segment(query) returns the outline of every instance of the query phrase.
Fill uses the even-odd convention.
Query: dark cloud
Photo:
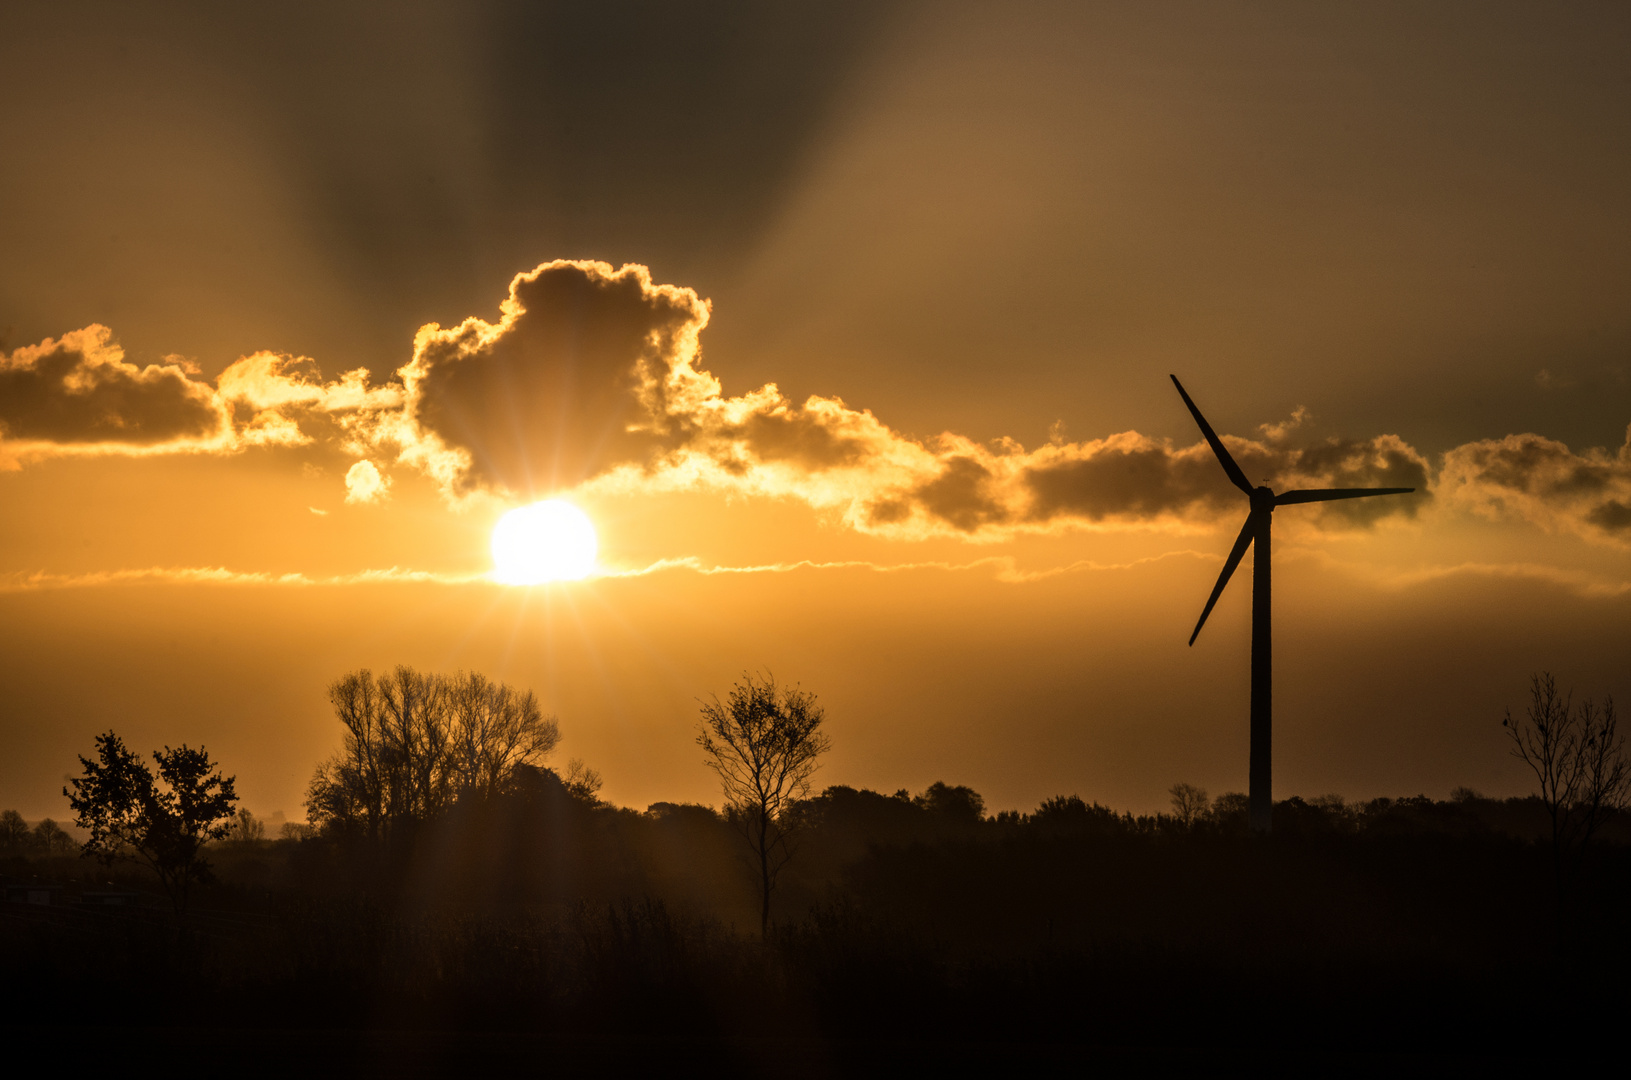
[[[1238,501],[1239,497],[1209,452],[1204,456],[1176,452],[1164,445],[1144,442],[1131,445],[1111,445],[1090,456],[1061,458],[1024,471],[1023,480],[1031,496],[1028,519],[1045,522],[1065,515],[1096,521],[1118,516],[1147,517],[1184,512],[1203,504],[1220,511]]]
[[[1446,452],[1438,486],[1444,497],[1487,517],[1524,519],[1555,531],[1573,532],[1589,537],[1624,538],[1631,529],[1627,507],[1631,505],[1631,434],[1628,430],[1626,443],[1615,453],[1599,447],[1577,453],[1561,442],[1528,433],[1467,444]]]
[[[722,438],[745,446],[762,462],[788,462],[809,470],[821,470],[858,464],[868,450],[864,441],[835,432],[825,416],[800,409],[781,409],[771,412],[755,412],[740,424],[723,426],[719,433]]]
[[[0,435],[9,440],[61,444],[115,443],[130,446],[149,446],[180,440],[205,438],[217,432],[223,421],[210,386],[194,381],[188,371],[178,364],[149,365],[142,369],[125,362],[107,327],[93,326],[35,346],[20,348],[0,360]]]
[[[1486,441],[1459,448],[1459,457],[1470,470],[1472,479],[1479,483],[1526,493],[1541,487],[1560,492],[1567,489],[1566,478],[1576,474],[1574,457],[1565,445],[1538,435],[1523,434],[1496,441]]]
[[[885,499],[869,505],[866,510],[866,523],[875,527],[886,527],[903,523],[910,518],[913,506],[905,499]]]
[[[1592,509],[1586,516],[1590,523],[1608,532],[1616,534],[1631,533],[1631,503],[1611,500]]]
[[[1030,496],[1027,520],[1042,522],[1073,517],[1096,521],[1112,518],[1148,519],[1166,515],[1211,514],[1240,509],[1243,497],[1231,486],[1210,449],[1203,444],[1179,450],[1129,434],[1101,443],[1062,446],[1020,474]],[[1414,516],[1427,495],[1428,464],[1420,454],[1390,435],[1363,441],[1332,439],[1297,446],[1288,432],[1276,429],[1266,443],[1230,439],[1230,452],[1247,476],[1280,490],[1332,487],[1415,487],[1418,497],[1350,500],[1328,504],[1317,511],[1329,525],[1368,524],[1387,516]]]
[[[1341,500],[1319,504],[1319,513],[1326,522],[1367,525],[1389,516],[1414,518],[1431,498],[1428,463],[1424,457],[1395,437],[1384,436],[1362,441],[1333,439],[1295,450],[1287,471],[1310,479],[1299,487],[1414,487],[1412,495]]]
[[[1554,491],[1571,494],[1577,493],[1588,494],[1604,491],[1611,485],[1613,478],[1611,469],[1595,464],[1578,464],[1568,474],[1554,484]]]
[[[515,277],[497,324],[473,317],[450,329],[431,324],[419,332],[413,361],[401,370],[407,393],[405,425],[380,424],[377,438],[398,443],[403,459],[433,475],[454,498],[479,490],[524,497],[573,487],[627,466],[649,481],[746,485],[762,493],[802,495],[818,502],[844,499],[834,486],[814,494],[805,481],[824,472],[847,471],[865,488],[900,451],[929,459],[925,472],[939,468],[920,446],[905,443],[865,411],[852,410],[836,399],[811,398],[800,406],[789,401],[771,384],[739,397],[726,397],[718,380],[700,367],[699,336],[709,318],[709,306],[690,289],[654,284],[643,266],[556,261]]]
[[[1009,519],[1009,511],[990,491],[996,477],[984,465],[970,457],[953,457],[947,460],[940,475],[912,491],[909,498],[919,504],[932,516],[949,523],[960,531],[971,533],[989,525],[1000,525]]]
[[[686,405],[670,399],[683,387],[670,385],[676,366],[684,367],[707,315],[707,307],[688,290],[654,287],[643,268],[627,267],[614,273],[602,264],[552,263],[515,278],[499,325],[472,319],[450,329],[428,328],[420,333],[413,362],[402,371],[410,392],[409,409],[421,432],[469,459],[459,483],[530,495],[572,487],[619,464],[644,461],[670,441],[672,410]]]
[[[28,461],[64,455],[232,454],[250,447],[299,446],[321,441],[358,453],[382,418],[401,411],[401,386],[369,386],[367,370],[356,369],[326,383],[311,360],[266,352],[242,357],[223,370],[213,386],[199,378],[190,364],[173,362],[140,368],[128,363],[108,328],[95,324],[0,357],[0,468],[13,469]]]

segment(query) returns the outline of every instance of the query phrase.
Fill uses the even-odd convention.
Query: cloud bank
[[[734,397],[702,365],[700,338],[712,313],[708,304],[689,289],[653,283],[645,267],[557,261],[515,277],[496,324],[473,318],[449,329],[429,324],[416,337],[413,360],[400,371],[407,392],[399,423],[380,427],[380,438],[396,444],[400,459],[432,475],[452,498],[482,489],[524,499],[582,485],[600,491],[712,489],[800,499],[862,531],[911,538],[942,534],[993,540],[1021,531],[1209,518],[1240,503],[1204,444],[1179,449],[1133,432],[1078,444],[1059,441],[1031,452],[1011,440],[983,445],[948,432],[926,442],[905,438],[870,413],[830,396],[791,401],[773,383]],[[1395,437],[1299,444],[1293,424],[1265,430],[1263,440],[1232,442],[1243,465],[1280,486],[1427,485],[1427,461]],[[1327,517],[1348,524],[1414,512],[1416,504],[1345,506]]]
[[[192,379],[196,371],[176,362],[139,368],[127,362],[106,327],[96,325],[17,350],[0,359],[0,437],[19,454],[34,446],[67,448],[117,444],[134,449],[175,446],[218,437],[221,417],[211,388]]]
[[[1628,426],[1625,443],[1615,453],[1598,447],[1576,454],[1563,444],[1535,434],[1509,435],[1502,439],[1473,442],[1446,453],[1439,483],[1448,498],[1482,516],[1498,520],[1520,518],[1552,532],[1571,533],[1591,539],[1610,539],[1631,544],[1631,430]]]
[[[179,357],[141,368],[126,361],[109,328],[95,324],[0,357],[0,469],[15,469],[30,461],[65,455],[144,455],[186,453],[231,454],[254,446],[294,446],[312,443],[321,432],[356,453],[367,443],[351,434],[365,430],[368,418],[402,406],[400,386],[369,387],[367,369],[351,370],[332,382],[323,382],[312,360],[265,352],[244,356],[223,370],[213,386],[199,378],[197,366]]]
[[[947,535],[979,541],[1064,529],[1186,527],[1238,516],[1245,507],[1203,442],[1180,446],[1131,431],[1076,443],[1059,438],[1031,450],[1009,439],[982,444],[950,432],[925,440],[908,438],[836,396],[789,400],[773,383],[733,397],[702,364],[701,336],[711,316],[710,304],[688,288],[654,283],[643,266],[557,260],[514,277],[495,323],[473,316],[450,328],[428,323],[415,336],[411,359],[380,387],[361,368],[326,382],[311,360],[263,352],[240,358],[210,384],[178,359],[144,368],[129,364],[105,327],[95,326],[15,351],[0,363],[0,462],[13,467],[32,459],[71,453],[237,453],[251,447],[324,443],[357,459],[346,474],[347,503],[381,502],[393,481],[375,462],[416,470],[431,479],[454,505],[485,495],[516,502],[568,491],[629,493],[704,489],[804,501],[859,531],[908,539]],[[1414,486],[1418,496],[1329,503],[1302,512],[1323,528],[1359,528],[1385,517],[1411,517],[1432,499],[1479,514],[1518,518],[1610,543],[1631,540],[1631,446],[1578,453],[1535,434],[1455,447],[1435,471],[1425,456],[1393,434],[1361,439],[1312,438],[1301,410],[1285,423],[1262,426],[1256,438],[1225,437],[1246,475],[1276,487]]]

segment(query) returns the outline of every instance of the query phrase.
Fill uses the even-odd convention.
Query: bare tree
[[[725,797],[727,816],[748,844],[761,889],[761,934],[768,937],[771,897],[779,872],[794,853],[793,841],[797,823],[789,812],[794,802],[807,797],[819,757],[831,743],[819,729],[825,715],[812,694],[794,688],[779,688],[769,673],[761,680],[748,674],[732,689],[723,705],[716,696],[711,703],[704,703],[697,741],[708,765],[719,775]]]
[[[1511,753],[1529,767],[1537,777],[1542,802],[1550,818],[1555,872],[1560,883],[1609,815],[1626,809],[1631,797],[1631,773],[1611,696],[1600,706],[1588,698],[1575,705],[1571,693],[1559,693],[1553,675],[1543,672],[1532,677],[1531,700],[1525,717],[1516,720],[1508,709],[1501,723],[1512,743]]]
[[[382,759],[386,752],[379,693],[371,672],[367,668],[339,679],[329,687],[329,699],[345,731],[341,753],[318,768],[307,797],[313,821],[364,822],[371,839],[378,840],[385,823],[386,764]]]
[[[455,797],[451,749],[452,730],[447,707],[448,680],[401,665],[378,681],[383,731],[385,740],[383,759],[392,781],[386,789],[389,816],[398,821],[423,821],[432,818],[452,804]]]
[[[447,698],[451,716],[453,767],[459,794],[474,792],[483,797],[493,797],[502,790],[514,765],[540,760],[548,755],[561,740],[557,718],[544,715],[533,692],[522,693],[507,685],[495,683],[479,672],[459,673],[448,681]]]
[[[1172,786],[1168,791],[1175,816],[1184,829],[1193,829],[1196,824],[1205,819],[1210,808],[1210,798],[1206,790],[1195,785],[1181,782]]]
[[[265,824],[246,808],[239,808],[230,825],[227,839],[244,844],[252,843],[265,839]]]
[[[30,831],[26,821],[19,812],[13,809],[0,812],[0,849],[15,851],[27,847],[30,835]]]
[[[571,759],[568,764],[567,770],[562,779],[564,786],[574,797],[591,804],[598,802],[598,792],[603,783],[600,773],[596,770],[589,767],[580,759]]]
[[[68,854],[76,846],[71,836],[52,819],[44,818],[36,825],[32,834],[32,843],[38,850],[47,855]]]
[[[477,672],[445,676],[401,666],[377,679],[366,669],[344,676],[329,687],[329,698],[345,731],[340,753],[318,767],[307,791],[307,811],[312,823],[364,834],[376,842],[386,842],[394,832],[434,818],[463,796],[491,797],[501,791],[518,765],[534,765],[554,749],[561,737],[558,720],[543,713],[534,694],[494,682]]]

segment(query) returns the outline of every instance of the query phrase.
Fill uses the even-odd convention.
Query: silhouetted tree
[[[543,715],[533,692],[522,693],[506,685],[494,683],[481,673],[459,673],[446,683],[452,735],[452,770],[458,795],[473,792],[488,799],[501,792],[515,764],[535,763],[548,755],[561,740],[558,720]],[[594,788],[600,786],[596,775]]]
[[[581,759],[573,759],[568,762],[566,774],[562,779],[564,786],[575,797],[583,801],[591,803],[598,801],[598,792],[604,782],[598,771],[588,767]]]
[[[1357,829],[1359,822],[1358,808],[1349,805],[1344,797],[1339,794],[1332,793],[1315,797],[1309,801],[1309,805],[1323,815],[1327,826],[1334,831],[1352,832]]]
[[[26,821],[17,810],[7,810],[0,813],[0,850],[16,851],[26,847],[30,837],[30,831]]]
[[[1561,884],[1572,860],[1582,853],[1609,814],[1625,809],[1631,793],[1631,773],[1611,696],[1600,707],[1588,698],[1575,707],[1570,693],[1560,693],[1552,674],[1545,672],[1532,676],[1530,704],[1525,717],[1516,720],[1508,709],[1501,723],[1513,745],[1510,752],[1536,774],[1542,800],[1550,820],[1555,872]]]
[[[1088,804],[1077,795],[1054,797],[1044,800],[1030,817],[1031,823],[1044,833],[1065,835],[1084,834],[1111,835],[1122,831],[1125,826],[1124,820],[1112,810],[1097,803]]]
[[[66,854],[72,851],[75,842],[53,819],[44,818],[34,828],[31,839],[32,846],[43,854],[52,855]]]
[[[955,826],[975,826],[983,820],[984,800],[974,789],[961,785],[953,786],[937,780],[911,801],[914,805],[935,815],[945,823]]]
[[[793,809],[801,825],[819,831],[827,844],[835,844],[847,856],[859,856],[872,844],[898,844],[926,838],[931,830],[924,829],[925,812],[904,789],[890,796],[866,789],[859,790],[845,785],[835,785],[827,788],[814,798],[800,802]]]
[[[1249,828],[1249,798],[1246,794],[1237,792],[1226,792],[1213,799],[1209,816],[1214,825],[1226,834],[1245,833]]]
[[[1175,818],[1184,829],[1192,829],[1206,818],[1210,805],[1210,798],[1205,789],[1188,783],[1180,782],[1168,789]]]
[[[559,721],[543,714],[534,694],[499,684],[476,672],[444,676],[402,666],[377,679],[366,669],[344,676],[329,687],[329,698],[345,730],[341,753],[318,767],[307,791],[307,809],[311,823],[366,835],[377,841],[388,840],[393,831],[435,818],[465,794],[489,799],[499,793],[517,766],[537,764],[560,740]]]
[[[195,750],[186,746],[154,752],[158,777],[110,731],[97,737],[97,761],[79,757],[85,772],[64,788],[78,825],[91,831],[81,853],[109,865],[118,860],[135,861],[155,871],[178,913],[185,912],[191,885],[210,878],[210,865],[201,855],[206,842],[226,837],[236,798],[233,777],[222,777],[203,748]]]
[[[240,808],[230,824],[227,838],[232,841],[242,843],[250,843],[264,839],[266,826],[246,808]]]
[[[771,897],[778,873],[794,853],[792,843],[797,824],[791,804],[807,797],[820,755],[830,747],[828,738],[818,730],[825,716],[814,695],[795,688],[778,688],[772,675],[760,680],[747,673],[721,704],[717,697],[702,706],[702,720],[696,741],[710,766],[720,777],[726,801],[727,817],[742,835],[751,850],[761,892],[761,935],[768,936]]]

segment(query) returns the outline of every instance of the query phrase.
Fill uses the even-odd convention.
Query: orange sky
[[[1396,483],[1420,495],[1276,514],[1276,794],[1517,793],[1525,777],[1504,754],[1498,720],[1541,668],[1585,694],[1625,693],[1631,603],[1631,105],[1631,21],[1620,8],[1239,6],[916,5],[636,6],[618,16],[495,3],[275,13],[7,8],[0,45],[16,104],[0,120],[19,163],[0,178],[0,746],[0,804],[63,818],[62,777],[109,726],[136,746],[204,742],[256,812],[299,818],[306,779],[337,741],[324,687],[358,666],[468,667],[536,690],[616,802],[718,799],[692,744],[698,702],[751,669],[801,683],[827,706],[834,747],[820,780],[887,789],[966,782],[1003,809],[1070,792],[1125,808],[1156,809],[1173,781],[1244,790],[1249,590],[1241,573],[1193,649],[1183,644],[1245,512],[1165,377],[1176,371],[1250,474],[1281,487]],[[586,509],[600,530],[601,574],[583,581],[516,589],[488,581],[490,528],[508,507],[559,493]]]

